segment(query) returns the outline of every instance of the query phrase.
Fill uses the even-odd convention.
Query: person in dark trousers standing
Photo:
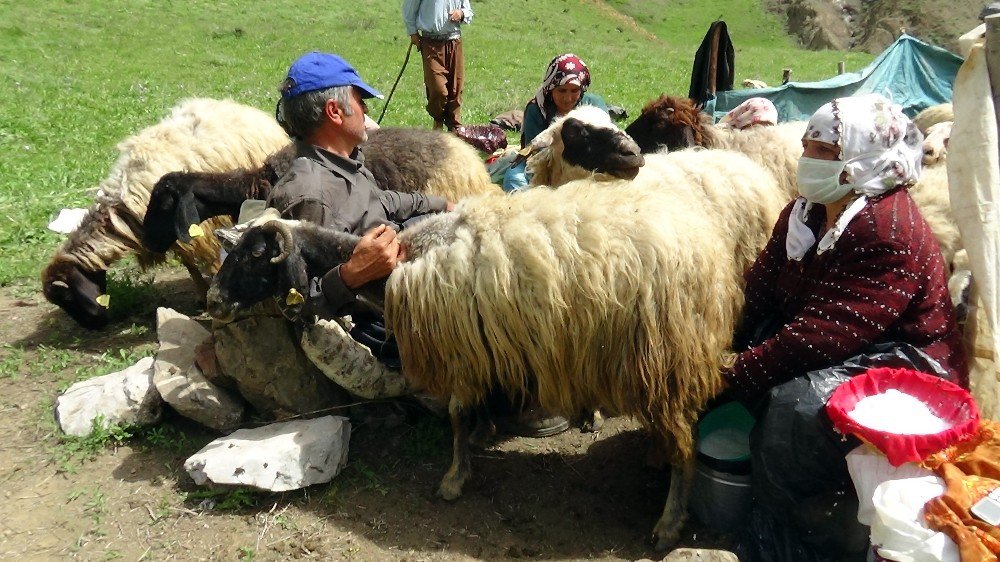
[[[434,129],[445,127],[451,130],[461,124],[461,106],[464,81],[464,65],[460,25],[472,23],[473,13],[469,0],[404,0],[402,7],[402,14],[407,33],[411,41],[421,53],[422,57],[427,100],[427,111],[434,121]]]

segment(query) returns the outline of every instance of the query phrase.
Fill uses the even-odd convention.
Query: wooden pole
[[[782,80],[781,84],[785,84],[789,82],[792,73],[792,69],[790,68],[785,68],[784,70],[783,68]]]
[[[839,61],[837,65],[837,71],[838,75],[841,75],[845,73],[845,62],[843,61]]]

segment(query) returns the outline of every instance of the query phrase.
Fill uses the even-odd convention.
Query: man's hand
[[[451,22],[457,23],[461,22],[464,16],[462,9],[455,9],[449,13],[449,18]]]
[[[420,36],[418,33],[414,33],[410,35],[410,40],[413,45],[419,50],[421,45],[419,44],[421,43]]]
[[[397,234],[394,230],[385,225],[381,225],[370,230],[361,238],[348,261],[340,266],[340,276],[346,286],[351,289],[356,289],[371,281],[387,277],[400,260],[401,249]]]

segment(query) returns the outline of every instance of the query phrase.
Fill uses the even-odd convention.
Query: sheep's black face
[[[60,307],[84,328],[94,330],[100,329],[108,324],[107,308],[97,303],[97,297],[106,293],[106,271],[83,271],[76,264],[69,262],[56,262],[47,267],[43,274],[43,292],[47,300]]]
[[[214,279],[208,294],[208,311],[214,317],[224,320],[231,319],[234,314],[278,293],[282,264],[271,263],[271,259],[279,255],[281,251],[276,234],[262,232],[258,227],[247,231],[240,241],[228,255]]]
[[[561,134],[564,146],[563,157],[568,163],[596,172],[607,173],[619,178],[630,179],[635,178],[644,162],[639,147],[627,134],[614,128],[597,127],[572,117],[566,119],[563,123]]]
[[[187,174],[180,172],[170,172],[159,179],[152,190],[143,223],[142,243],[148,250],[158,253],[164,253],[178,240],[185,242],[190,241],[189,226],[200,222],[197,203],[186,180]]]

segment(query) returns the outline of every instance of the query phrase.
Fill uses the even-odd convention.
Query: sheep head
[[[190,226],[200,224],[198,204],[189,181],[195,175],[182,172],[171,172],[161,177],[153,187],[143,222],[142,243],[144,247],[153,252],[164,253],[178,240],[186,243],[191,241]]]
[[[711,119],[702,113],[700,107],[689,99],[662,95],[658,98],[646,104],[641,113],[625,130],[637,143],[643,153],[652,153],[666,149],[672,151],[697,146],[705,146],[704,129],[711,125]]]
[[[533,154],[527,166],[536,177],[531,180],[534,185],[545,184],[555,186],[594,173],[604,173],[620,179],[632,179],[637,175],[644,162],[638,146],[629,136],[615,125],[604,111],[591,106],[581,106],[555,122],[532,141],[530,149]],[[560,173],[555,169],[560,166],[576,170],[576,176]],[[556,160],[563,161],[557,165]]]
[[[308,294],[308,274],[305,260],[292,232],[295,221],[273,220],[247,230],[233,249],[227,256],[211,285],[207,297],[209,314],[218,319],[230,320],[240,311],[271,297],[287,293],[293,289],[301,295]]]
[[[286,317],[299,316],[303,311],[309,291],[309,280],[321,276],[350,258],[360,237],[309,223],[291,220],[264,220],[246,231],[224,261],[208,292],[208,311],[214,317],[221,320],[231,320],[236,314],[269,297],[281,297]],[[375,297],[381,302],[383,289],[375,288]],[[335,311],[315,311],[323,314]]]
[[[43,292],[47,300],[61,308],[79,324],[87,329],[95,330],[103,328],[108,322],[107,303],[101,305],[98,299],[106,294],[107,279],[105,270],[87,271],[74,262],[57,256],[42,272],[42,282]]]
[[[934,124],[928,128],[923,141],[923,153],[922,162],[924,166],[931,166],[945,161],[947,153],[947,149],[953,125],[953,121],[947,121]]]

